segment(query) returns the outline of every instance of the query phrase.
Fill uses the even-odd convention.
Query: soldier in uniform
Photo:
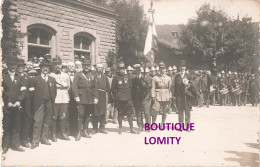
[[[209,98],[210,84],[209,77],[206,72],[207,71],[203,71],[202,76],[200,82],[200,91],[202,92],[203,96],[204,103],[208,108],[209,106]]]
[[[75,139],[78,142],[81,138],[81,131],[83,123],[83,117],[84,119],[84,131],[83,136],[88,138],[92,137],[89,134],[88,129],[88,125],[91,119],[91,116],[94,112],[94,104],[98,104],[98,96],[97,85],[96,76],[92,73],[90,68],[91,68],[90,62],[86,61],[84,61],[82,67],[83,65],[83,70],[82,72],[78,72],[75,74],[72,86],[72,89],[74,96],[75,99],[78,104],[78,109],[77,130],[77,135]]]
[[[172,89],[172,82],[170,77],[166,75],[166,67],[164,63],[162,61],[160,64],[159,62],[160,75],[154,77],[152,84],[151,96],[152,98],[153,103],[157,101],[160,105],[160,107],[162,110],[162,123],[165,123],[167,115],[167,113],[170,107],[170,103],[172,96],[171,87]],[[153,118],[153,122],[157,121],[156,120],[157,115],[154,115]]]
[[[220,89],[218,89],[220,93],[219,94],[220,99],[219,97],[219,103],[220,105],[224,105],[225,107],[226,103],[226,94],[225,92],[224,94],[220,92],[226,89],[227,89],[226,83],[226,79],[224,74],[225,74],[223,70],[221,73],[221,77],[218,78],[218,88]]]
[[[103,65],[101,64],[97,64],[96,67],[97,86],[98,92],[98,101],[99,103],[95,105],[95,108],[93,122],[93,129],[94,129],[93,133],[98,133],[98,129],[100,133],[108,134],[107,133],[107,131],[105,129],[106,119],[107,103],[111,103],[110,100],[110,84],[108,78],[104,73],[103,75]],[[98,127],[98,123],[100,123],[99,130]]]
[[[54,103],[54,108],[52,118],[52,128],[51,126],[52,132],[52,140],[53,142],[57,142],[56,132],[57,122],[58,124],[60,129],[61,135],[61,139],[66,140],[70,140],[67,135],[66,132],[66,123],[68,115],[68,104],[70,99],[69,94],[70,82],[70,78],[68,74],[67,73],[67,64],[62,63],[60,70],[59,68],[59,73],[53,76],[55,78],[57,87],[57,94]]]
[[[251,74],[251,78],[249,82],[249,93],[251,101],[252,106],[257,106],[259,98],[259,82],[257,78],[256,79],[255,74]]]
[[[56,86],[56,82],[54,78],[50,76],[49,75],[51,66],[52,65],[46,62],[45,62],[40,65],[41,70],[41,74],[38,76],[33,78],[30,87],[32,89],[34,89],[34,95],[33,99],[34,99],[33,105],[34,113],[34,117],[33,133],[32,146],[31,148],[33,149],[39,146],[40,139],[42,144],[51,145],[51,144],[48,139],[50,127],[52,122],[51,120],[53,112],[54,102],[56,95],[57,91]]]
[[[7,65],[7,70],[1,74],[3,78],[2,85],[3,89],[2,96],[4,105],[3,110],[3,134],[2,143],[3,153],[7,152],[9,148],[22,152],[26,150],[20,147],[20,124],[22,111],[21,108],[21,104],[23,101],[25,97],[26,93],[26,88],[23,82],[23,79],[16,73],[18,58],[15,56],[8,56],[6,61]]]
[[[241,101],[243,106],[245,106],[247,103],[247,96],[249,88],[249,82],[244,74],[242,74],[241,83],[241,91],[242,89],[241,96]]]
[[[239,92],[241,87],[240,83],[240,79],[238,77],[237,72],[235,72],[233,78],[232,76],[231,85],[232,90],[231,97],[231,101],[234,107],[236,104],[239,106],[241,105],[241,98],[240,93],[235,93],[234,90],[238,89]]]
[[[115,105],[118,111],[118,117],[119,129],[118,133],[121,134],[122,132],[122,124],[123,116],[126,115],[127,115],[128,120],[130,127],[130,133],[136,133],[133,127],[132,108],[133,108],[132,103],[132,99],[131,101],[132,95],[131,97],[132,85],[131,80],[127,74],[125,74],[125,67],[124,63],[120,63],[118,66],[118,72],[116,76],[114,77],[112,81],[111,92],[112,97],[115,103]]]

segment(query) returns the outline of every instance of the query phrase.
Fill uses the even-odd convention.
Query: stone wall
[[[92,36],[95,40],[94,44],[91,49],[92,49],[91,60],[92,64],[101,63],[105,64],[107,53],[111,50],[115,50],[116,44],[115,33],[116,13],[112,10],[105,7],[100,7],[90,2],[79,1],[75,0],[18,0],[16,1],[17,14],[20,15],[21,21],[18,26],[25,35],[29,26],[42,26],[51,30],[54,34],[51,40],[52,45],[51,54],[53,58],[58,55],[65,61],[73,60],[74,56],[74,35],[78,33],[86,33]],[[22,49],[22,56],[26,61],[28,58],[28,33],[24,38],[24,45]]]

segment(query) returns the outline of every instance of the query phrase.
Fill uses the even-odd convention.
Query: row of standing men
[[[149,69],[146,67],[143,73],[140,64],[134,64],[134,70],[126,70],[125,66],[122,62],[118,65],[117,70],[107,68],[105,74],[103,72],[103,64],[96,64],[96,71],[92,70],[89,61],[74,64],[81,64],[82,70],[78,70],[73,63],[66,64],[59,62],[51,69],[51,63],[42,61],[38,72],[33,69],[25,71],[25,64],[23,60],[18,60],[17,57],[11,56],[6,59],[7,69],[3,71],[3,88],[4,114],[3,123],[4,133],[2,143],[4,153],[10,148],[19,151],[25,151],[21,146],[34,148],[38,147],[40,142],[43,144],[50,145],[49,139],[56,143],[57,139],[70,140],[69,135],[73,135],[77,141],[81,139],[81,136],[91,138],[91,134],[100,133],[107,133],[105,126],[110,115],[113,114],[113,122],[119,124],[118,134],[122,134],[123,130],[122,122],[125,115],[130,125],[130,133],[139,133],[143,130],[144,118],[146,123],[154,123],[160,111],[162,115],[162,124],[166,121],[167,114],[171,108],[178,112],[179,122],[190,123],[190,109],[197,103],[201,92],[207,99],[211,86],[223,90],[215,85],[214,78],[209,74],[202,75],[207,77],[206,85],[207,93],[202,89],[202,79],[196,84],[196,77],[186,72],[186,67],[180,67],[180,72],[172,73],[167,73],[165,64],[161,62],[157,71],[153,68]],[[138,131],[134,131],[133,118],[134,114],[137,118]],[[222,82],[223,78],[216,78],[218,85]],[[93,131],[89,130],[89,123],[92,123]],[[134,75],[132,75],[130,71],[134,71]],[[226,98],[221,95],[220,99]]]

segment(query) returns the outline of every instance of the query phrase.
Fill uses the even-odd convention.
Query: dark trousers
[[[91,121],[91,115],[93,115],[94,111],[94,104],[78,104],[78,112],[77,129],[78,134],[81,131],[82,127],[83,123],[84,125],[84,130],[88,130],[88,126]]]
[[[21,111],[18,110],[18,108],[13,108],[15,109],[7,109],[11,112],[5,113],[7,112],[3,111],[4,112],[3,117],[3,129],[2,146],[3,148],[18,147],[20,146],[20,127],[21,113],[22,115]]]
[[[204,104],[208,106],[209,104],[209,93],[210,92],[206,91],[201,92],[203,93]]]
[[[144,111],[144,115],[146,123],[152,124],[151,123],[151,100],[149,99],[145,99],[142,104],[142,110]],[[141,118],[142,124],[143,127],[143,118]]]
[[[248,104],[247,103],[247,96],[246,92],[242,92],[241,95],[241,103],[244,105]]]
[[[116,103],[116,107],[118,111],[118,118],[119,128],[122,128],[122,124],[123,116],[126,115],[127,115],[128,120],[130,128],[133,128],[133,120],[132,116],[133,112],[133,108],[132,101],[130,100],[117,100]]]
[[[21,144],[30,142],[30,133],[32,122],[31,124],[32,120],[31,119],[26,111],[24,111],[23,113],[22,111],[21,118],[21,142],[23,143]]]
[[[232,94],[231,99],[231,100],[233,106],[237,105],[240,106],[241,104],[241,94],[237,95]]]
[[[47,140],[48,138],[50,128],[52,120],[52,111],[53,106],[51,100],[45,100],[39,107],[35,112],[34,117],[34,122],[35,120],[33,127],[33,138],[32,142],[35,143],[39,143],[41,139],[42,140]]]
[[[100,123],[99,129],[105,129],[106,119],[106,115],[104,114],[97,116],[94,114],[93,117],[93,126],[94,130],[98,130],[98,123]]]
[[[77,105],[75,100],[71,98],[68,106],[69,110],[68,108],[69,113],[69,117],[67,117],[67,119],[69,123],[69,125],[67,125],[69,132],[69,134],[73,136],[76,135],[77,129],[77,120],[78,116]]]
[[[190,123],[190,107],[188,106],[187,101],[185,97],[185,95],[181,96],[176,98],[176,99],[178,111],[178,119],[179,123],[184,123],[184,116],[185,118],[185,123]]]
[[[68,113],[68,104],[64,103],[58,103],[60,104],[55,103],[54,106],[54,108],[52,116],[52,125],[51,130],[52,128],[52,134],[56,134],[57,121],[60,129],[61,134],[65,134],[66,133],[65,129],[66,131],[66,124]]]
[[[258,92],[251,92],[250,94],[251,104],[254,106],[258,104],[259,97]]]

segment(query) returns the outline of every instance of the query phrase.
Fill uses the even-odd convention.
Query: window
[[[33,28],[28,30],[28,59],[30,59],[34,57],[38,57],[38,58],[43,56],[48,53],[50,53],[51,49],[51,44],[52,34],[45,30],[40,28]]]
[[[76,56],[76,55],[80,57],[84,56],[86,59],[91,61],[91,52],[93,52],[92,46],[94,42],[93,43],[93,38],[91,38],[91,37],[87,35],[82,35],[83,34],[79,35],[76,35],[74,38],[74,56]]]

